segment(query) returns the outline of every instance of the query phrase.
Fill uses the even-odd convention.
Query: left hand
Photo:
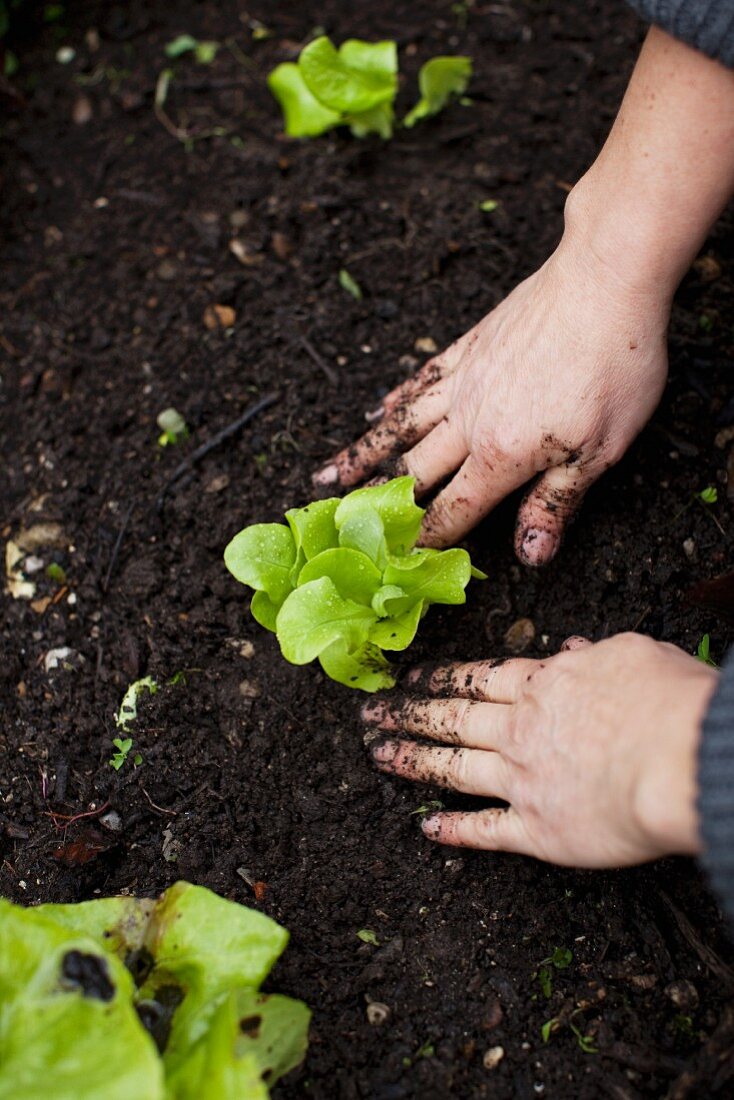
[[[593,645],[582,638],[569,639],[562,652],[549,658],[445,665],[411,674],[412,683],[427,693],[424,698],[370,700],[362,709],[363,720],[382,735],[370,745],[379,769],[404,778],[505,801],[510,807],[469,812],[439,812],[422,820],[425,835],[444,844],[517,852],[560,864],[584,867],[626,866],[670,854],[698,854],[701,844],[696,806],[696,758],[702,720],[717,682],[717,672],[674,646],[635,634],[622,634]],[[406,733],[442,743],[441,748],[402,737]]]

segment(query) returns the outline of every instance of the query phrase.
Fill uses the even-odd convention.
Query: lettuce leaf
[[[347,686],[370,692],[393,686],[394,678],[382,651],[401,651],[412,643],[423,615],[432,603],[460,604],[466,601],[465,589],[471,577],[485,577],[472,567],[468,553],[460,548],[446,551],[415,547],[424,513],[414,500],[414,478],[400,477],[383,484],[354,490],[342,499],[331,498],[286,512],[288,527],[276,524],[257,525],[237,534],[225,551],[225,562],[236,578],[255,589],[251,607],[254,619],[277,635],[284,658],[298,665],[317,659],[328,676]]]
[[[303,1060],[310,1016],[305,1005],[285,997],[261,995],[258,988],[287,942],[287,932],[266,916],[221,898],[206,889],[178,882],[158,899],[109,898],[73,905],[46,905],[29,910],[0,899],[0,1100],[47,1100],[52,1080],[54,1100],[216,1100],[265,1100],[268,1085]]]

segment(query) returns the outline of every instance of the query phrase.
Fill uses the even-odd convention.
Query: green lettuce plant
[[[320,36],[305,46],[296,63],[288,62],[277,66],[268,76],[268,86],[283,110],[286,133],[292,137],[315,137],[339,125],[348,125],[355,137],[362,137],[374,132],[386,140],[392,136],[394,121],[394,103],[398,88],[398,63],[396,42],[390,40],[374,43],[353,39],[344,42],[337,50],[327,36]],[[420,69],[419,80],[421,99],[403,121],[405,126],[412,126],[420,119],[439,112],[454,94],[463,95],[471,75],[471,59],[464,57],[438,57],[430,60]]]
[[[286,513],[287,525],[275,523],[253,525],[236,534],[225,550],[225,564],[237,580],[255,590],[250,609],[259,624],[276,633],[284,658],[298,666],[318,659],[327,676],[347,686],[372,692],[395,685],[395,679],[383,651],[403,651],[413,641],[420,621],[432,603],[461,604],[466,600],[465,589],[472,575],[485,579],[485,575],[472,567],[468,553],[461,549],[439,550],[415,547],[425,511],[414,502],[414,478],[400,477],[381,485],[355,490],[344,497],[318,501]]]
[[[0,898],[0,1100],[132,1100],[268,1100],[268,1086],[303,1060],[310,1014],[304,1004],[285,997],[259,993],[259,987],[286,945],[288,933],[271,919],[200,888],[180,881],[156,900],[113,897],[72,905],[43,905],[29,910]]]

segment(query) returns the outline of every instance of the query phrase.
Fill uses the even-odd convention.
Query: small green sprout
[[[585,1035],[577,1025],[573,1023],[573,1017],[569,1021],[569,1027],[576,1038],[579,1047],[585,1054],[597,1054],[598,1050],[591,1036]]]
[[[557,1029],[560,1022],[558,1017],[553,1017],[553,1018],[546,1020],[541,1027],[541,1035],[543,1042],[547,1044],[549,1042],[552,1032]]]
[[[568,968],[571,964],[573,960],[573,955],[570,949],[563,947],[556,947],[548,960],[557,970],[562,970]]]
[[[710,657],[710,636],[707,632],[701,639],[697,647],[696,656],[701,662],[714,668],[719,667],[715,661]]]
[[[133,744],[132,738],[114,738],[112,742],[117,751],[113,755],[108,763],[118,772],[125,763],[127,759]],[[134,763],[138,762],[142,763],[142,758],[137,753]]]
[[[411,812],[411,816],[416,815],[425,815],[440,811],[444,808],[443,802],[439,800],[431,800],[421,805],[416,809]]]
[[[189,430],[184,418],[175,408],[169,407],[157,415],[156,422],[161,431],[158,441],[160,447],[174,445],[187,439],[189,435]]]
[[[541,987],[541,990],[546,998],[550,998],[553,990],[553,976],[554,970],[563,970],[568,968],[573,960],[573,955],[570,949],[563,947],[556,947],[550,956],[542,961],[535,975]]]
[[[710,505],[717,503],[718,499],[718,491],[716,487],[712,486],[708,486],[697,494],[700,501],[701,501],[705,504]]]
[[[706,333],[710,333],[714,327],[714,320],[708,313],[704,313],[699,316],[698,322],[700,330]]]
[[[59,585],[63,585],[66,581],[66,573],[62,566],[55,562],[50,562],[45,571],[48,579]]]
[[[359,283],[351,276],[347,269],[342,268],[339,272],[338,278],[341,288],[354,298],[357,302],[363,300],[363,293]]]
[[[260,21],[256,19],[252,19],[250,22],[251,33],[253,41],[264,41],[273,37],[275,32],[271,30]]]
[[[432,1058],[435,1054],[435,1046],[429,1039],[416,1051],[415,1058],[416,1060],[426,1058]]]
[[[193,53],[197,62],[206,65],[210,64],[215,58],[219,48],[219,43],[215,41],[201,41],[188,34],[182,34],[175,38],[166,45],[164,52],[169,59],[174,60],[188,53]]]
[[[497,209],[499,205],[499,201],[497,200],[488,199],[480,202],[479,207],[480,210],[485,213],[489,213],[493,212]]]
[[[380,942],[376,934],[372,929],[359,929],[356,934],[359,939],[364,943],[379,947]]]
[[[289,62],[277,66],[268,76],[268,86],[283,110],[286,133],[292,137],[316,137],[338,126],[347,125],[358,139],[374,132],[386,140],[392,136],[394,121],[394,104],[398,87],[397,42],[389,40],[374,43],[353,39],[344,42],[337,50],[328,37],[321,35],[305,45],[296,63]],[[437,113],[444,108],[452,96],[463,94],[471,75],[471,59],[463,57],[436,57],[424,64],[419,73],[420,100],[404,119],[404,126],[412,127],[418,120]]]

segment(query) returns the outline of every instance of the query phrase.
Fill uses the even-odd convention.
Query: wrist
[[[668,723],[662,738],[650,738],[649,746],[651,750],[638,783],[634,803],[634,816],[652,856],[679,854],[692,856],[699,855],[702,849],[701,827],[697,805],[698,797],[698,757],[702,733],[703,722],[718,681],[718,673],[703,666],[697,676],[686,679],[674,707],[667,708],[662,720]]]
[[[676,288],[689,262],[670,246],[670,236],[662,219],[651,205],[644,205],[626,194],[626,189],[617,181],[604,177],[612,174],[598,161],[576,185],[568,196],[564,211],[564,232],[560,248],[573,253],[586,267],[591,278],[602,282],[609,293],[640,306],[651,308],[667,322]]]

